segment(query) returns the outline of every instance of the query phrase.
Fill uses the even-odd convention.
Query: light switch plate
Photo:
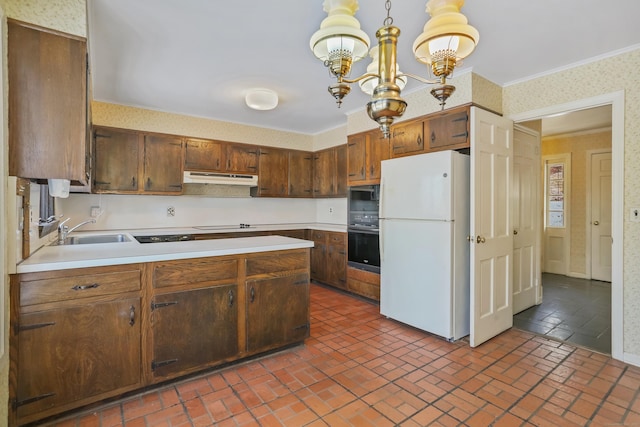
[[[630,221],[633,222],[640,222],[640,208],[631,208],[630,211]]]

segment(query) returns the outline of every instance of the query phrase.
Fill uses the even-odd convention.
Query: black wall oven
[[[349,188],[348,207],[348,265],[352,267],[374,272],[380,273],[380,265],[378,220],[379,206],[379,185],[369,185],[367,186],[354,186]]]
[[[348,228],[348,265],[352,267],[377,273],[381,272],[380,271],[379,235],[377,230],[364,230]]]

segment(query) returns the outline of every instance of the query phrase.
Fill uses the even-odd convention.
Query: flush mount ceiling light
[[[252,89],[247,92],[245,97],[245,101],[248,107],[257,110],[271,110],[275,108],[278,104],[278,96],[276,92],[272,90],[268,89],[260,88],[255,88],[257,89]]]
[[[430,66],[431,74],[437,78],[431,81],[415,75],[401,73],[396,61],[397,41],[401,29],[394,26],[390,15],[391,1],[385,0],[387,15],[376,35],[378,46],[373,48],[371,54],[373,61],[369,66],[366,73],[353,79],[349,78],[352,63],[364,58],[369,48],[369,38],[360,28],[360,24],[354,15],[358,8],[358,0],[324,0],[323,7],[328,16],[322,22],[319,30],[312,35],[310,42],[311,49],[316,57],[323,61],[337,81],[328,88],[340,108],[342,100],[350,91],[350,84],[358,82],[364,92],[373,95],[366,107],[370,117],[377,122],[385,136],[389,135],[391,125],[396,117],[402,116],[407,105],[400,95],[408,77],[437,86],[431,90],[431,94],[440,101],[441,108],[456,87],[448,84],[446,79],[451,76],[455,67],[474,50],[479,38],[478,30],[468,24],[467,18],[460,12],[465,0],[428,0],[426,8],[431,18],[413,44],[414,55],[417,60]]]

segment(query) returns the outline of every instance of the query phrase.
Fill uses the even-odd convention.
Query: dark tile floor
[[[543,303],[514,315],[514,327],[579,345],[607,354],[611,354],[611,284],[607,282],[579,279],[553,274],[543,273],[542,277],[543,291]]]
[[[59,427],[242,426],[383,426],[421,427],[426,426],[496,426],[640,426],[640,368],[624,364],[599,353],[513,328],[473,349],[465,340],[452,343],[381,316],[378,305],[323,287],[311,285],[311,336],[304,344],[275,354],[171,384],[76,414],[54,424]]]

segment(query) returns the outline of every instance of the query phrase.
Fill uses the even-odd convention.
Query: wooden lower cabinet
[[[202,289],[181,291],[155,296],[151,305],[152,314],[153,356],[151,367],[154,378],[164,379],[189,372],[228,359],[238,353],[238,331],[237,284],[229,284],[209,287]]]
[[[346,244],[346,233],[315,230],[309,230],[309,234],[308,239],[314,241],[314,246],[311,251],[311,279],[342,289],[346,289],[346,267],[347,263]]]
[[[58,272],[50,276],[45,273],[32,273],[12,278],[11,354],[10,409],[10,424],[26,424],[54,414],[141,387],[143,383],[141,364],[142,345],[141,336],[142,326],[141,321],[140,268],[123,266],[122,273],[110,268],[96,268],[68,271],[66,276]],[[54,294],[74,293],[74,297],[38,298],[37,290],[47,291]]]
[[[38,422],[52,416],[156,383],[302,341],[309,336],[309,248],[258,253],[22,274],[11,276],[9,425],[21,425]]]
[[[310,329],[309,316],[309,304],[300,304],[300,301],[309,301],[309,274],[291,276],[271,277],[246,281],[247,327],[247,351],[253,353],[292,343],[301,341],[309,336]]]
[[[350,267],[347,267],[347,288],[350,292],[378,301],[380,300],[380,275],[376,273]]]

